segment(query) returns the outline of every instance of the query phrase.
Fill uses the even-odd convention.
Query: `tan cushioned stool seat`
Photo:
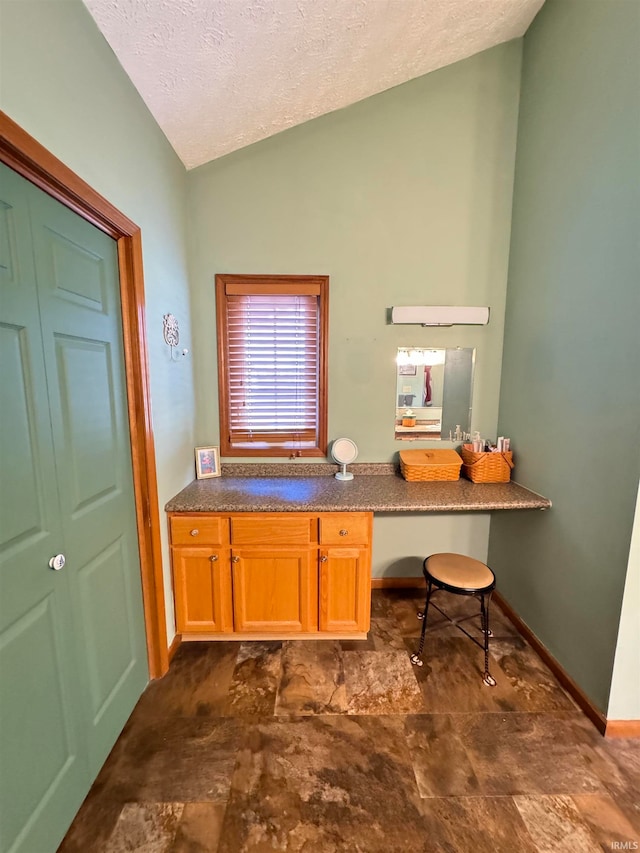
[[[483,563],[477,560],[463,555],[452,553],[441,553],[432,555],[426,561],[426,569],[433,578],[450,586],[458,587],[462,589],[482,589],[491,585],[495,579],[492,571]]]

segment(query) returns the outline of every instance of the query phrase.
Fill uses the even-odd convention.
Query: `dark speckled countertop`
[[[193,481],[166,504],[165,510],[169,512],[311,512],[344,511],[401,512],[457,512],[507,510],[546,509],[551,507],[551,501],[513,482],[504,484],[475,484],[465,479],[447,482],[406,482],[391,464],[354,464],[348,467],[355,475],[353,480],[342,482],[332,476],[337,469],[336,465],[299,463],[285,464],[237,464],[222,465],[223,477]]]

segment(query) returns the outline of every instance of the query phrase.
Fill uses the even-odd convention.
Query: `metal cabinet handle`
[[[339,535],[341,536],[345,536],[348,534],[348,530],[346,529],[342,529],[339,531]]]
[[[327,556],[321,556],[320,558],[320,562],[323,563],[327,562],[328,558]]]
[[[191,536],[195,536],[199,535],[199,530],[197,529],[193,529],[189,532]]]
[[[211,555],[209,558],[211,562],[214,562],[218,560],[218,556],[214,554],[215,555]]]
[[[66,557],[62,554],[58,554],[49,559],[48,566],[55,571],[61,570],[64,566],[66,562]]]
[[[241,560],[240,559],[238,556],[233,556],[232,558],[232,562],[237,563]]]

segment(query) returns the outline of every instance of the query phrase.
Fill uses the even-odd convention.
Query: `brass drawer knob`
[[[199,535],[199,530],[197,529],[193,529],[189,532],[191,536],[195,536]]]
[[[209,558],[211,562],[214,562],[218,560],[218,556],[214,554],[215,555],[211,555]]]
[[[233,556],[232,558],[232,562],[237,563],[241,560],[240,559],[238,556]]]
[[[339,531],[339,535],[341,536],[345,536],[348,534],[348,530],[346,529],[342,529]]]
[[[320,562],[323,563],[327,562],[328,558],[327,556],[321,556],[320,558]]]

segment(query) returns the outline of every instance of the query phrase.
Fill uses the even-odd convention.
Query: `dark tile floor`
[[[498,683],[493,689],[482,684],[483,651],[439,615],[428,631],[423,668],[409,664],[421,626],[415,617],[422,598],[414,591],[377,591],[373,594],[371,631],[366,641],[322,641],[183,643],[167,675],[146,689],[60,848],[59,853],[229,853],[279,851],[378,853],[413,851],[453,853],[548,853],[632,849],[640,840],[640,740],[603,740],[497,608],[492,611],[491,671]],[[440,593],[438,601],[457,619],[476,609],[476,601]],[[480,638],[478,618],[466,628]]]

